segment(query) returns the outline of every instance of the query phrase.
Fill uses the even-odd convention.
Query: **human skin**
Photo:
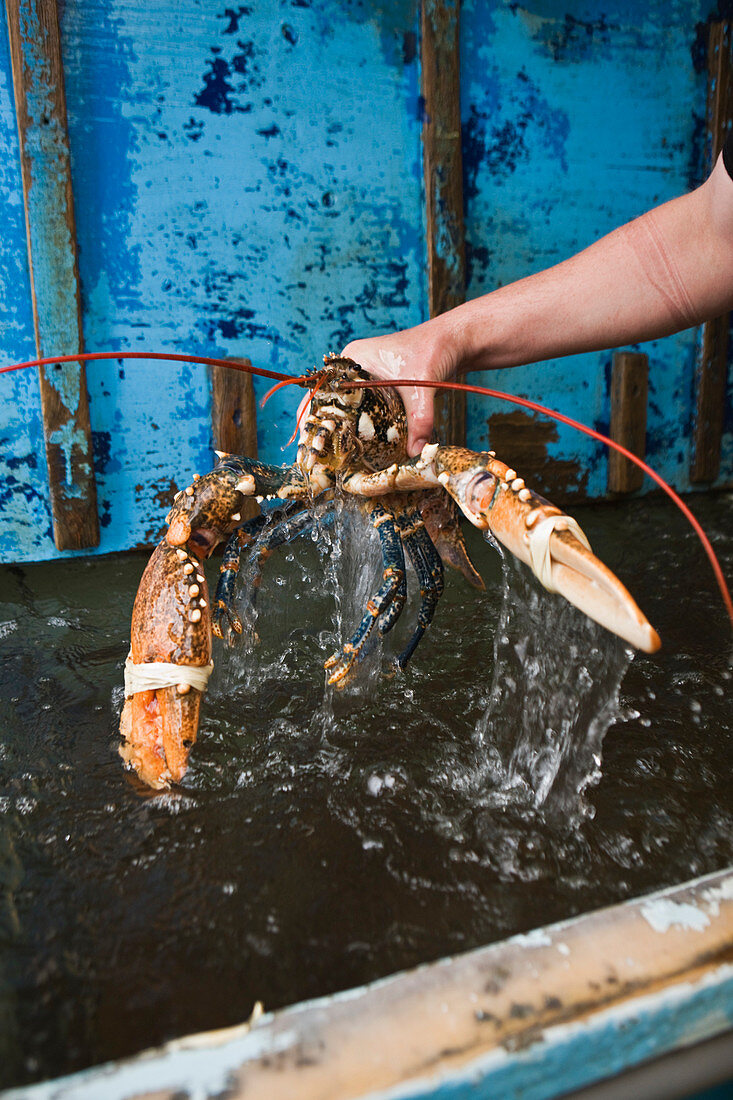
[[[733,308],[733,182],[720,157],[708,180],[694,191],[658,207],[627,223],[564,262],[473,300],[413,328],[350,342],[342,351],[377,378],[444,380],[464,371],[504,368],[582,352],[629,345],[678,332]],[[430,438],[433,425],[434,389],[398,386],[408,414],[408,452],[414,456]]]

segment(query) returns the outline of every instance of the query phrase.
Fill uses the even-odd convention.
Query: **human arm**
[[[733,181],[720,157],[708,180],[694,191],[669,202],[624,225],[564,262],[469,302],[412,329],[350,343],[343,352],[378,377],[445,379],[460,371],[494,369],[657,338],[699,323],[733,307]],[[432,433],[434,390],[405,387],[400,390],[408,413],[410,454],[417,454]]]

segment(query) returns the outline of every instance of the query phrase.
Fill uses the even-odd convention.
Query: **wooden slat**
[[[211,368],[212,388],[212,431],[215,450],[257,457],[257,426],[256,405],[252,374],[214,366]],[[241,513],[244,520],[252,518],[259,513],[259,506],[254,498],[246,501]],[[250,360],[242,359],[232,361],[251,366]]]
[[[82,351],[79,284],[64,84],[56,0],[6,0],[23,184],[36,345],[39,357],[72,354]],[[77,549],[98,545],[99,537],[91,435],[85,373],[83,364],[65,364],[40,369],[40,385],[42,410],[55,543],[60,550]]]
[[[422,93],[424,102],[423,147],[429,288],[429,311],[431,318],[464,302],[466,281],[460,110],[459,0],[422,0]],[[436,395],[436,430],[443,441],[458,444],[465,443],[466,428],[465,393],[447,393]]]
[[[719,474],[728,360],[729,313],[704,324],[702,339],[702,347],[697,377],[696,410],[690,480],[695,483],[714,481]],[[732,25],[728,22],[711,23],[708,53],[707,139],[711,152],[711,168],[716,162],[733,119],[733,78]]]
[[[611,386],[611,400],[610,437],[640,458],[644,458],[647,417],[648,374],[648,356],[644,353],[618,352],[614,355]],[[608,491],[615,493],[628,493],[640,489],[643,481],[644,472],[613,449],[609,453],[608,478]]]

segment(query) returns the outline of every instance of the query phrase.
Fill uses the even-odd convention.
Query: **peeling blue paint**
[[[427,291],[423,213],[417,0],[278,0],[197,6],[192,0],[161,0],[154,12],[141,0],[66,0],[61,16],[85,343],[88,349],[170,350],[249,358],[257,365],[298,373],[354,337],[409,326],[425,318]],[[461,11],[462,101],[469,296],[476,295],[558,261],[627,219],[699,182],[703,164],[705,84],[699,49],[707,23],[729,3],[611,0],[600,9],[584,0],[513,2],[464,0]],[[104,553],[145,541],[163,522],[166,492],[211,464],[210,395],[206,370],[144,362],[90,364],[87,370]],[[52,557],[37,379],[30,373],[1,377],[0,436],[10,438],[10,460],[0,478],[0,555],[3,559]],[[34,355],[16,134],[4,9],[0,14],[0,288],[0,353],[5,363]],[[662,473],[686,489],[697,336],[691,332],[643,347],[650,355],[649,453]],[[607,352],[492,374],[489,384],[532,396],[594,425],[608,426]],[[261,457],[281,463],[294,455],[279,448],[292,431],[298,395],[280,391],[257,425]],[[607,461],[594,444],[563,428],[550,447],[551,456],[587,467],[589,493],[604,493]],[[492,411],[507,411],[477,398],[469,401],[469,445],[486,447],[486,421]],[[723,445],[723,478],[733,471],[733,407],[729,403]]]
[[[716,4],[698,0],[686,5],[614,0],[600,9],[581,0],[568,0],[562,7],[540,0],[522,6],[497,0],[489,4],[466,0],[462,10],[462,106],[469,294],[470,298],[560,261],[627,220],[699,183],[703,173],[702,124],[706,98],[706,73],[692,62],[691,41],[707,32],[697,27],[716,15]],[[659,471],[681,489],[689,488],[688,467],[697,332],[692,331],[642,346],[650,357],[649,458]],[[492,373],[486,384],[531,396],[578,419],[607,431],[609,414],[608,352]],[[601,496],[606,489],[607,457],[588,439],[563,430],[548,448],[551,457],[574,461],[589,472],[588,493]],[[469,398],[469,446],[487,446],[486,419],[498,406]],[[730,456],[732,441],[727,427],[722,450]],[[731,479],[733,470],[728,464],[719,480]]]

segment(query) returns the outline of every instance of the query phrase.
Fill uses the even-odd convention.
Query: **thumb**
[[[434,414],[434,390],[430,388],[416,387],[409,387],[400,390],[406,410],[408,423],[408,454],[412,457],[420,453],[423,447],[430,439],[433,430]]]

